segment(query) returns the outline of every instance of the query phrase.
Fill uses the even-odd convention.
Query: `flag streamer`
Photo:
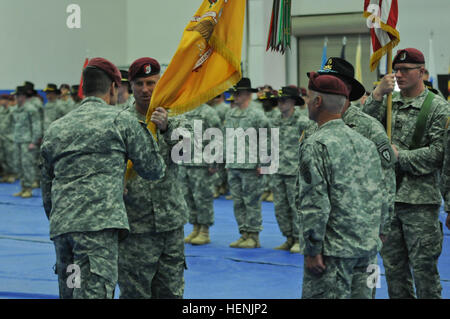
[[[292,20],[291,22],[291,0],[274,0],[273,3],[272,12],[270,22],[268,39],[266,49],[267,52],[270,49],[277,52],[284,54],[286,50],[291,48]]]

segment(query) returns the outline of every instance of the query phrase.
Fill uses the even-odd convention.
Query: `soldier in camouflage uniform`
[[[217,173],[213,175],[215,179],[213,190],[214,192],[214,198],[221,196],[219,195],[224,195],[228,192],[227,175],[225,168],[225,164],[223,163],[218,164],[218,169]],[[216,110],[220,119],[220,125],[218,128],[222,129],[225,121],[226,113],[231,109],[229,105],[225,101],[225,95],[226,94],[222,93],[212,100],[211,106]]]
[[[120,70],[122,78],[121,77],[122,84],[120,88],[119,89],[118,101],[117,106],[120,108],[127,108],[128,106],[132,106],[134,103],[134,98],[132,94],[131,84],[130,83],[128,79],[128,71],[122,70]]]
[[[16,179],[15,176],[15,171],[16,171],[14,154],[13,129],[13,115],[12,113],[13,109],[9,107],[9,95],[4,94],[0,96],[0,163],[2,170],[3,175],[0,182],[14,183]]]
[[[58,119],[64,115],[64,111],[63,106],[58,97],[60,92],[56,85],[49,83],[44,91],[46,94],[48,102],[46,103],[44,111],[44,134],[52,122]]]
[[[56,267],[61,298],[113,298],[114,291],[118,278],[118,242],[125,237],[130,229],[123,198],[124,186],[124,176],[127,159],[132,160],[137,173],[144,178],[155,180],[164,176],[165,165],[155,141],[146,127],[127,112],[113,107],[117,100],[117,88],[120,84],[120,73],[114,65],[102,58],[92,58],[83,72],[85,98],[79,108],[51,124],[45,136],[41,150],[43,179],[42,186],[42,194],[45,211],[50,223],[50,237],[54,242],[57,260]],[[79,273],[75,272],[73,280],[69,276],[73,264],[79,267]]]
[[[39,116],[34,119],[34,120],[39,122],[40,128],[40,136],[37,144],[36,145],[37,147],[33,149],[34,163],[34,169],[35,175],[33,183],[31,188],[39,188],[40,180],[40,174],[38,174],[39,170],[39,149],[42,142],[42,137],[44,130],[44,112],[43,99],[34,88],[34,83],[25,80],[24,85],[28,94],[27,102],[31,103],[35,107],[38,112]]]
[[[72,100],[73,100],[75,104],[73,108],[75,109],[80,106],[81,102],[81,98],[79,96],[79,85],[72,85],[71,90],[71,94]]]
[[[318,123],[319,129],[301,144],[299,177],[300,189],[299,196],[300,240],[304,242],[303,248],[305,268],[304,272],[302,298],[350,298],[354,288],[353,277],[361,275],[366,272],[368,267],[381,246],[380,233],[384,202],[381,175],[381,163],[374,144],[347,126],[341,119],[341,112],[349,95],[348,89],[342,81],[336,77],[313,72],[309,75],[308,105],[310,118]]]
[[[171,139],[173,130],[179,126],[178,118],[167,118],[167,111],[158,107],[152,116],[164,114],[163,121],[154,122],[157,126],[157,138],[161,153],[167,167],[164,178],[158,181],[147,181],[137,176],[131,177],[127,182],[124,199],[130,226],[130,234],[125,240],[119,243],[119,278],[120,298],[182,298],[184,291],[184,270],[186,265],[184,251],[184,226],[187,221],[187,208],[178,179],[178,168],[171,158],[171,151],[176,142]],[[141,58],[132,63],[129,70],[129,77],[136,102],[125,109],[144,124],[153,90],[160,77],[160,65],[156,60],[149,58]]]
[[[290,87],[283,87],[278,94],[278,101],[279,115],[271,119],[270,124],[270,129],[277,129],[279,132],[279,145],[277,151],[279,154],[279,167],[277,172],[272,175],[266,175],[271,181],[271,185],[276,218],[281,232],[287,241],[274,249],[285,250],[295,253],[300,252],[299,243],[299,232],[297,210],[295,204],[296,197],[298,189],[296,184],[298,175],[298,158],[299,140],[304,131],[310,124],[309,118],[300,114],[300,110],[294,106],[304,103],[298,91]]]
[[[17,197],[27,198],[32,197],[32,187],[36,177],[35,162],[35,153],[37,152],[42,134],[41,133],[41,125],[39,112],[34,105],[27,100],[30,96],[29,91],[23,86],[17,88],[16,93],[18,105],[17,109],[13,112],[14,122],[13,138],[15,146],[15,154],[17,162],[17,169],[21,183],[21,191],[13,195]]]
[[[395,175],[395,165],[396,159],[388,137],[383,127],[379,121],[365,113],[352,102],[357,101],[365,94],[365,89],[363,85],[354,78],[354,68],[350,63],[343,59],[336,57],[330,57],[322,70],[318,71],[319,74],[327,74],[338,77],[345,83],[350,93],[349,97],[342,111],[342,119],[346,125],[353,129],[374,143],[376,147],[381,160],[382,168],[383,186],[384,196],[387,200],[388,206],[384,208],[388,211],[383,215],[387,218],[382,221],[381,239],[384,241],[389,231],[389,226],[394,213],[395,186],[396,182]],[[356,284],[357,287],[363,287],[363,290],[352,290],[352,298],[357,299],[375,297],[375,288],[372,293],[367,286]],[[372,274],[366,273],[362,276],[353,278],[354,282],[360,281],[363,283],[367,282],[367,277]],[[375,258],[372,263],[377,265],[377,259]]]
[[[61,84],[59,89],[60,91],[60,97],[59,99],[61,103],[63,111],[63,115],[65,115],[72,111],[75,107],[75,103],[71,97],[71,89],[69,85],[67,84]]]
[[[438,185],[438,175],[443,159],[443,139],[448,113],[448,103],[438,96],[429,95],[429,90],[425,88],[422,79],[425,62],[423,54],[418,50],[410,48],[398,51],[393,61],[394,74],[385,75],[380,83],[366,101],[363,110],[383,123],[386,123],[386,100],[385,95],[393,91],[396,77],[400,93],[394,93],[392,100],[392,135],[391,142],[397,159],[396,170],[397,179],[394,215],[390,226],[391,230],[381,252],[385,269],[390,298],[440,298],[442,289],[437,264],[441,252],[443,239],[442,226],[438,218],[441,201],[441,196]]]
[[[447,214],[446,222],[446,226],[450,231],[450,125],[449,127],[450,121],[450,117],[449,117],[446,124],[445,142],[444,149],[445,153],[444,154],[444,158],[442,171],[441,176],[441,192],[443,196],[444,202],[444,209]]]
[[[215,102],[211,100],[195,109],[180,116],[180,120],[187,136],[184,136],[189,144],[190,151],[187,153],[191,155],[186,161],[181,161],[179,171],[185,199],[189,210],[189,221],[193,226],[193,231],[185,239],[185,243],[190,243],[194,245],[203,245],[210,242],[209,229],[214,223],[213,192],[212,187],[205,187],[205,185],[211,185],[215,178],[215,174],[218,170],[217,163],[211,159],[203,158],[208,154],[204,154],[205,147],[209,144],[209,140],[203,140],[203,135],[206,130],[210,128],[216,128],[221,132],[221,125],[220,118],[215,110],[211,105]],[[224,159],[220,157],[220,163]],[[197,155],[200,154],[201,158]]]
[[[260,247],[259,234],[262,230],[261,202],[260,198],[262,191],[261,182],[262,178],[260,174],[260,161],[256,151],[258,147],[258,141],[252,141],[245,136],[254,132],[254,136],[259,138],[259,128],[268,128],[269,124],[267,119],[263,113],[250,105],[252,92],[258,91],[251,88],[251,84],[249,78],[242,78],[235,87],[234,102],[237,106],[227,113],[224,127],[226,139],[225,145],[226,163],[226,168],[228,171],[228,182],[232,198],[234,202],[234,212],[241,238],[229,245],[233,248],[255,248]],[[244,155],[244,158],[239,159],[238,152]],[[233,129],[236,134],[228,136]]]

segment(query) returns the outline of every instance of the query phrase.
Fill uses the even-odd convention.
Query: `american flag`
[[[398,30],[396,29],[398,17],[398,5],[397,0],[364,0],[364,11],[363,15],[367,18],[367,24],[370,29],[373,53],[370,59],[370,65],[371,71],[375,70],[382,56],[386,54],[388,50],[396,46],[400,40],[400,36]]]

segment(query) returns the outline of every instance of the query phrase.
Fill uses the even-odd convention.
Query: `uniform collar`
[[[345,124],[342,119],[337,119],[329,121],[322,125],[319,129],[319,130],[331,128],[339,126],[345,125]]]
[[[102,99],[98,97],[91,96],[83,99],[80,104],[81,105],[88,103],[96,102],[104,105],[107,106],[106,102]]]

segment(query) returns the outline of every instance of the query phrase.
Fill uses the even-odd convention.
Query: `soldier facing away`
[[[347,87],[340,79],[327,75],[320,75],[313,72],[308,74],[309,78],[308,102],[309,116],[318,124],[319,129],[302,143],[300,151],[299,185],[299,210],[300,238],[303,248],[305,268],[304,272],[302,298],[350,298],[353,289],[358,289],[352,286],[353,277],[364,273],[381,246],[380,234],[382,206],[384,201],[381,190],[381,163],[374,144],[363,136],[346,126],[340,116],[349,94]]]
[[[78,108],[51,124],[45,136],[41,150],[42,170],[42,194],[45,211],[50,223],[50,237],[54,242],[56,253],[56,270],[61,298],[112,298],[118,279],[118,242],[127,235],[130,229],[123,198],[125,172],[127,160],[133,161],[134,168],[143,178],[155,180],[163,177],[165,166],[157,145],[147,128],[127,112],[113,107],[117,100],[117,89],[120,84],[120,73],[113,64],[102,58],[92,58],[83,72],[83,90],[86,97]],[[69,285],[67,281],[73,264],[79,268],[79,279]]]

